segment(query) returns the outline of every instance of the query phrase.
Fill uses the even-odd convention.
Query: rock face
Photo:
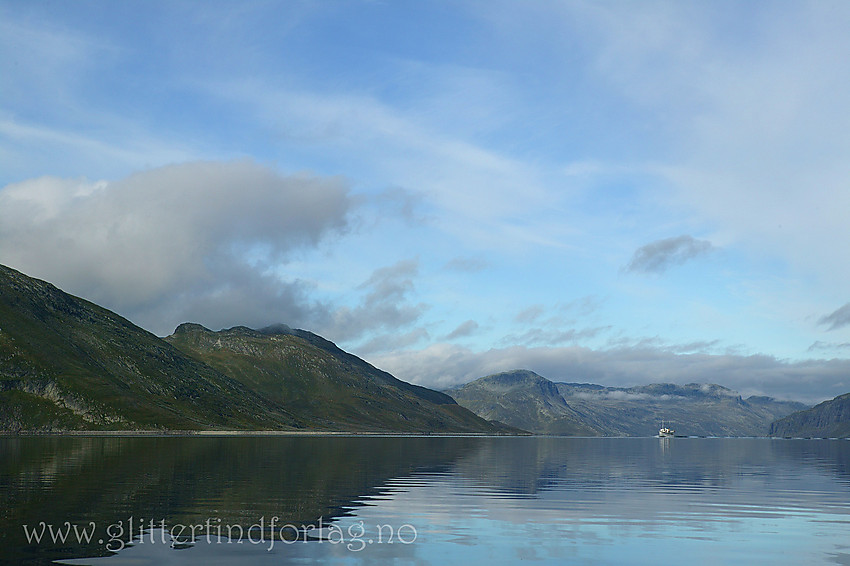
[[[800,403],[779,401],[766,397],[741,398],[736,392],[716,384],[654,384],[629,388],[605,387],[593,384],[555,383],[527,370],[517,370],[484,377],[448,392],[460,403],[485,418],[493,419],[537,433],[567,435],[612,436],[647,436],[656,434],[663,419],[671,423],[677,434],[703,436],[762,436],[768,433],[770,425],[774,420],[806,407]]]
[[[850,392],[817,405],[810,409],[794,413],[776,421],[770,427],[770,436],[785,437],[844,438],[850,437]]]
[[[459,406],[447,395],[401,382],[317,336],[280,325],[260,332],[241,327],[215,334],[198,325],[182,325],[170,340],[186,351],[138,327],[113,312],[59,290],[54,286],[0,265],[0,430],[15,431],[180,429],[185,430],[216,429],[294,430],[299,429],[434,432],[495,432],[498,428]]]

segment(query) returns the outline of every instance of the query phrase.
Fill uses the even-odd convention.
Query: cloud
[[[258,124],[295,151],[306,146],[322,147],[326,153],[342,157],[336,163],[357,179],[375,176],[419,194],[427,207],[427,219],[439,230],[463,238],[468,247],[487,250],[523,249],[527,246],[563,246],[564,233],[574,233],[561,216],[548,215],[548,223],[541,216],[541,211],[548,211],[563,198],[559,191],[548,184],[543,169],[538,165],[479,143],[455,129],[457,122],[439,120],[448,110],[442,107],[437,111],[398,106],[377,96],[355,92],[311,91],[294,89],[290,81],[251,79],[237,81],[200,82],[197,89],[205,96],[211,96],[229,106],[247,122]],[[500,81],[480,97],[505,89]],[[457,91],[450,91],[448,98],[457,97]],[[488,115],[489,121],[497,119],[498,115]]]
[[[368,279],[357,288],[366,294],[356,307],[340,307],[330,314],[329,319],[319,323],[322,334],[335,341],[355,341],[367,333],[382,330],[391,330],[395,332],[417,321],[428,308],[425,303],[412,304],[408,301],[415,288],[414,277],[418,275],[418,260],[403,260],[392,265],[376,269]],[[362,348],[366,351],[384,350],[396,345],[402,345],[395,340],[374,339]],[[418,339],[424,337],[422,333],[411,335]],[[404,345],[408,345],[410,341],[405,341]],[[378,347],[383,342],[386,346]]]
[[[826,342],[818,340],[811,344],[807,350],[808,352],[823,351],[833,351],[846,350],[850,349],[850,342],[846,342],[836,343]]]
[[[539,345],[554,346],[566,343],[574,343],[595,337],[606,331],[611,330],[612,326],[604,326],[600,327],[578,329],[572,328],[565,330],[557,328],[531,328],[520,334],[513,334],[506,336],[500,341],[502,344],[523,345]]]
[[[706,254],[715,249],[710,242],[703,240],[698,240],[689,235],[684,235],[676,237],[654,241],[637,249],[626,269],[631,272],[654,273],[662,273],[670,267],[683,264],[687,261]]]
[[[479,324],[473,320],[467,320],[461,324],[446,336],[446,340],[452,340],[473,335],[479,328]]]
[[[670,188],[667,203],[761,257],[769,256],[800,270],[816,274],[840,289],[850,274],[850,251],[833,243],[850,238],[850,225],[845,221],[850,197],[847,187],[850,116],[844,109],[850,82],[850,68],[840,62],[850,56],[850,6],[844,2],[767,4],[751,10],[731,12],[714,3],[642,3],[640,9],[618,4],[576,3],[575,8],[590,37],[599,43],[595,61],[597,70],[653,123],[653,131],[671,134],[664,146],[677,148],[667,162],[655,155],[656,170]]]
[[[400,219],[407,225],[424,223],[428,218],[422,211],[424,200],[420,194],[398,187],[392,187],[367,196],[358,196],[363,205],[370,205],[374,209],[375,217],[369,220],[372,225],[376,225],[388,218]]]
[[[370,339],[362,345],[357,348],[358,352],[362,355],[367,355],[377,352],[394,351],[413,346],[424,341],[429,340],[430,336],[426,329],[417,327],[407,332],[392,332],[376,336]],[[364,328],[364,332],[368,329]]]
[[[544,314],[545,310],[543,305],[533,305],[524,309],[514,316],[514,321],[518,323],[529,324],[535,322],[538,318]]]
[[[444,268],[451,271],[470,273],[477,273],[483,271],[489,266],[488,262],[480,258],[466,257],[457,257],[446,262]]]
[[[850,325],[850,303],[847,303],[830,314],[822,317],[818,320],[818,324],[828,326],[827,330],[831,331]]]
[[[637,393],[620,390],[604,390],[602,391],[582,392],[576,393],[571,396],[581,399],[585,399],[594,401],[602,399],[609,400],[617,400],[634,401],[652,399],[660,399],[665,400],[671,397],[668,395],[659,395],[653,396],[647,393]]]
[[[371,363],[406,381],[439,389],[443,389],[462,384],[486,375],[517,368],[529,369],[553,381],[593,383],[613,387],[627,387],[650,383],[715,383],[739,392],[744,396],[763,395],[815,403],[850,391],[850,360],[807,360],[791,362],[764,355],[678,354],[658,348],[641,347],[598,350],[575,346],[557,347],[536,347],[516,346],[479,351],[448,344],[434,344],[418,351],[394,352],[370,358]]]
[[[168,333],[180,322],[191,319],[214,328],[230,324],[266,324],[283,320],[297,323],[320,315],[324,306],[307,302],[308,286],[296,280],[286,280],[273,273],[271,268],[284,265],[293,250],[314,247],[330,234],[344,232],[353,206],[346,183],[341,178],[323,178],[307,175],[284,176],[251,160],[223,162],[196,162],[151,169],[114,182],[44,177],[6,186],[0,192],[0,261],[117,311],[156,333]]]

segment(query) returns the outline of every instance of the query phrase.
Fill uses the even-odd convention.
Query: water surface
[[[512,564],[520,560],[543,564],[680,564],[686,556],[688,564],[850,564],[850,442],[828,440],[478,437],[158,437],[0,437],[0,560],[12,564],[246,564],[460,564],[469,563]],[[66,533],[68,538],[54,542],[51,535]]]

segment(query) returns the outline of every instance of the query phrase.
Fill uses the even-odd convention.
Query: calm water
[[[105,438],[5,438],[0,438],[0,562],[12,564],[205,564],[512,564],[518,562],[565,564],[850,564],[850,441],[742,439],[411,438],[339,437]]]

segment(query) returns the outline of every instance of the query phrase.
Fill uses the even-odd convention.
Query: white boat
[[[675,437],[675,430],[669,428],[664,425],[664,421],[662,419],[662,425],[659,431],[658,436],[662,438],[671,437]]]

